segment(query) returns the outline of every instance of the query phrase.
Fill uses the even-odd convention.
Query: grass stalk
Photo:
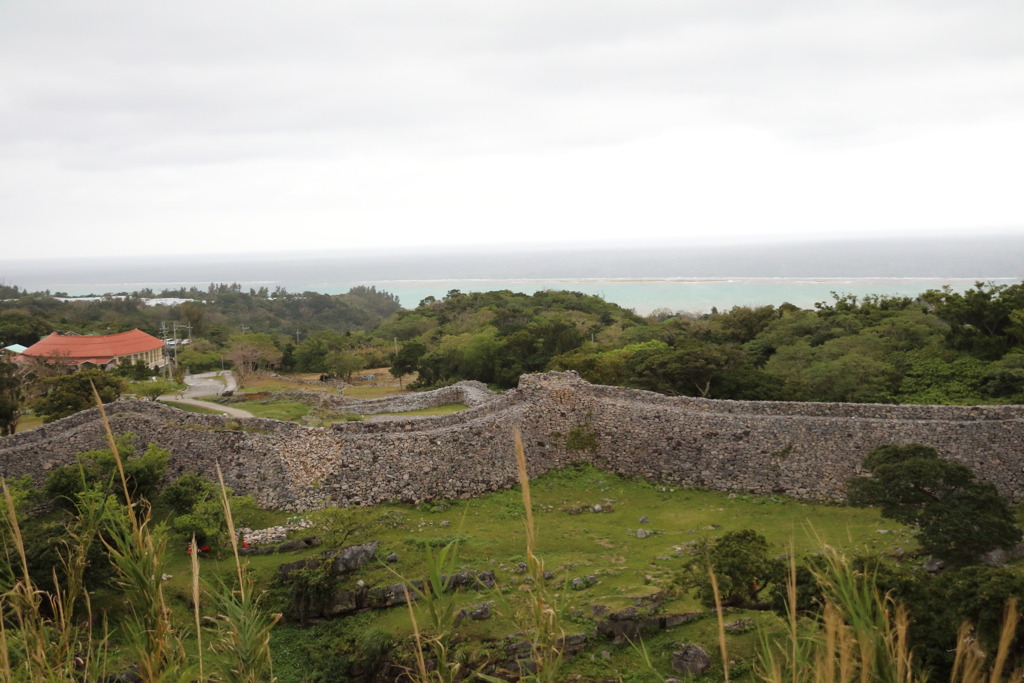
[[[729,674],[729,665],[723,609],[717,579],[713,567],[709,565],[708,571],[712,589],[717,621],[719,645],[725,683],[729,683],[730,679]]]
[[[191,538],[191,547],[194,551],[189,554],[191,575],[191,586],[193,606],[193,611],[197,643],[199,680],[205,680],[203,669],[203,656],[201,610],[201,596],[199,575],[198,554],[195,550],[198,546],[194,534]]]
[[[259,607],[260,599],[255,593],[253,580],[238,552],[238,541],[227,491],[219,465],[217,474],[221,492],[221,498],[236,571],[237,588],[221,584],[215,588],[208,589],[212,603],[218,614],[214,621],[216,625],[211,649],[220,656],[213,662],[218,680],[234,683],[256,683],[275,680],[273,673],[273,663],[270,650],[270,632],[281,616],[264,613]]]
[[[535,671],[525,678],[526,680],[553,681],[557,679],[563,656],[565,632],[561,625],[561,613],[564,606],[550,594],[547,588],[543,561],[537,556],[537,539],[532,507],[529,477],[521,433],[517,428],[514,434],[515,453],[525,515],[527,553],[527,562],[532,583],[525,589],[528,595],[528,623],[524,631],[531,634],[531,653]]]

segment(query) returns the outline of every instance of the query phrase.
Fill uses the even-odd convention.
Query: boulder
[[[313,557],[279,565],[278,569],[280,577],[283,581],[288,581],[291,573],[297,570],[317,567],[329,557],[332,562],[334,575],[339,575],[352,571],[368,563],[374,557],[379,541],[373,541],[369,543],[346,547],[335,553],[327,552]]]
[[[380,541],[372,541],[366,544],[350,546],[344,548],[338,552],[334,559],[334,571],[339,574],[358,569],[372,560]]]
[[[699,675],[707,671],[711,666],[711,659],[707,652],[698,646],[693,644],[687,644],[681,650],[674,652],[671,657],[671,666],[675,672],[687,675]]]

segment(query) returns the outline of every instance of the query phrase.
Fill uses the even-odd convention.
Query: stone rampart
[[[517,389],[494,395],[474,383],[464,383],[399,402],[372,404],[399,410],[432,402],[454,400],[476,406],[455,414],[426,418],[338,423],[323,429],[264,419],[239,419],[187,413],[158,404],[128,401],[107,406],[114,432],[134,431],[141,443],[155,442],[172,451],[171,476],[191,470],[214,476],[218,463],[229,486],[239,493],[251,493],[262,506],[301,510],[329,503],[370,504],[392,499],[412,500],[469,497],[515,484],[512,430],[522,429],[531,475],[581,461],[618,473],[681,486],[701,486],[726,491],[785,494],[808,499],[841,499],[846,480],[860,473],[859,464],[870,449],[880,444],[918,442],[935,446],[944,457],[963,462],[1014,499],[1024,498],[1024,406],[958,407],[720,401],[680,397],[589,384],[570,372],[523,376]],[[33,430],[0,439],[0,467],[5,476],[28,474],[40,479],[51,468],[74,461],[75,453],[106,446],[97,408]],[[365,404],[344,409],[364,413]]]
[[[375,399],[360,399],[324,392],[302,391],[290,391],[274,392],[274,399],[297,401],[317,408],[345,412],[357,412],[362,415],[375,415],[385,413],[398,413],[432,408],[455,403],[461,403],[471,407],[482,405],[489,402],[494,398],[494,394],[485,384],[475,381],[464,381],[453,385],[432,391],[396,395]]]

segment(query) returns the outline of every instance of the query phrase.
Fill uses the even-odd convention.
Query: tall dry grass
[[[854,570],[845,557],[832,548],[826,548],[824,567],[814,575],[823,592],[824,601],[819,620],[800,619],[796,613],[796,563],[791,559],[787,587],[788,598],[786,636],[783,640],[770,639],[762,630],[759,665],[755,670],[757,677],[769,683],[867,683],[877,681],[897,683],[923,683],[929,676],[914,659],[912,645],[908,637],[910,616],[905,608],[878,590],[874,577]],[[1007,656],[1020,617],[1015,599],[1007,605],[996,655],[990,661],[971,636],[972,630],[966,623],[961,629],[956,648],[956,661],[951,680],[957,683],[995,683],[1006,680],[1016,682],[1024,680],[1022,670],[1005,671]],[[723,647],[722,661],[728,661],[727,653]]]
[[[87,491],[81,498],[75,517],[67,526],[67,539],[61,554],[63,582],[54,571],[54,590],[40,590],[31,575],[14,500],[4,480],[0,479],[4,502],[0,517],[15,559],[0,596],[0,683],[76,681],[100,680],[130,669],[146,681],[217,681],[254,683],[273,680],[268,634],[276,618],[260,610],[248,571],[239,557],[226,492],[221,481],[223,502],[233,543],[237,582],[212,586],[201,583],[195,553],[191,560],[194,627],[188,629],[175,624],[165,598],[162,579],[168,538],[162,528],[154,527],[148,502],[131,498],[118,447],[101,401],[95,396],[126,504],[107,492]],[[97,623],[84,582],[89,547],[98,541],[105,544],[121,592],[123,608],[115,627],[122,642],[115,665],[110,644],[113,635],[103,618]],[[205,601],[216,609],[216,615],[205,618],[213,627],[205,627],[200,605]]]

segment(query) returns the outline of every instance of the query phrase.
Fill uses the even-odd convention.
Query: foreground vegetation
[[[878,510],[802,502],[774,496],[730,495],[625,479],[588,467],[552,472],[516,489],[469,500],[328,510],[307,515],[316,526],[293,534],[320,537],[324,545],[240,559],[235,524],[256,528],[286,521],[286,514],[258,510],[251,501],[192,474],[160,486],[169,454],[153,445],[139,450],[130,437],[111,439],[110,449],[83,454],[81,467],[59,468],[48,476],[43,494],[59,506],[43,517],[27,517],[35,495],[26,482],[16,482],[7,504],[2,581],[4,660],[0,660],[0,680],[65,680],[137,670],[144,680],[325,681],[404,677],[421,681],[503,676],[511,643],[526,642],[520,656],[535,663],[534,680],[661,680],[672,675],[671,659],[684,643],[698,644],[711,655],[710,679],[793,680],[844,680],[950,678],[956,667],[974,666],[973,678],[957,672],[956,680],[976,680],[993,665],[1006,672],[1024,662],[1024,648],[1014,622],[1004,628],[1004,607],[1024,590],[1024,573],[1016,568],[969,566],[932,576],[923,570],[917,543],[922,529],[882,518]],[[343,591],[365,591],[397,583],[418,596],[411,610],[402,605],[326,618],[324,609]],[[373,539],[378,560],[339,574],[317,560],[282,582],[278,565]],[[613,613],[623,620],[686,614],[685,623],[666,629],[644,627],[614,640],[603,625]],[[455,572],[495,572],[495,587],[450,587]],[[490,619],[458,619],[459,610],[475,611],[489,602]],[[563,645],[587,637],[576,656],[563,656]],[[969,634],[956,631],[965,620],[975,626]]]
[[[26,482],[9,482],[0,567],[0,680],[83,680],[134,671],[147,680],[371,680],[374,675],[438,681],[499,675],[508,663],[509,634],[518,633],[536,680],[664,680],[682,643],[700,644],[712,657],[711,679],[814,680],[997,680],[1024,663],[1015,600],[1024,593],[1021,568],[977,566],[978,552],[1019,540],[1016,515],[964,468],[950,467],[926,450],[870,454],[864,466],[877,477],[852,487],[855,502],[882,505],[881,511],[805,503],[769,496],[727,495],[623,479],[589,468],[550,473],[526,487],[473,499],[310,513],[320,545],[267,555],[238,555],[234,524],[257,528],[287,521],[287,514],[257,509],[251,501],[193,475],[162,485],[168,453],[121,436],[108,450],[83,454],[80,468],[53,470],[41,493]],[[345,376],[389,364],[396,377],[418,372],[420,387],[472,378],[505,388],[527,370],[574,369],[593,382],[720,398],[951,403],[1024,402],[1024,286],[979,286],[963,294],[931,291],[913,299],[835,297],[809,312],[786,304],[693,316],[664,312],[644,318],[594,297],[567,292],[450,294],[403,312],[383,292],[354,292],[366,316],[343,323],[331,316],[355,301],[217,286],[168,312],[193,324],[194,344],[178,353],[182,369],[197,371],[232,363],[252,392],[274,389],[250,372],[269,367]],[[127,368],[121,378],[102,373],[63,376],[57,367],[0,363],[0,428],[9,434],[29,405],[46,421],[75,412],[92,400],[112,401],[147,369]],[[10,344],[55,324],[79,332],[155,327],[161,316],[132,297],[69,304],[8,288],[0,313],[0,341]],[[400,605],[327,619],[321,610],[344,591],[366,591],[398,582],[417,597],[411,610]],[[378,560],[339,575],[319,560],[282,581],[277,565],[373,539]],[[652,618],[693,614],[672,629],[643,631],[618,643],[602,630],[608,613]],[[496,572],[494,588],[452,587],[450,576],[458,570]],[[306,406],[250,401],[270,417],[306,418]],[[921,548],[945,557],[950,568],[934,576],[924,570]],[[455,619],[459,611],[491,602],[490,619]],[[232,327],[260,320],[262,331],[233,334]],[[572,658],[564,648],[579,633],[587,638]],[[309,324],[293,339],[296,314]],[[159,387],[136,384],[135,392],[159,394]]]

